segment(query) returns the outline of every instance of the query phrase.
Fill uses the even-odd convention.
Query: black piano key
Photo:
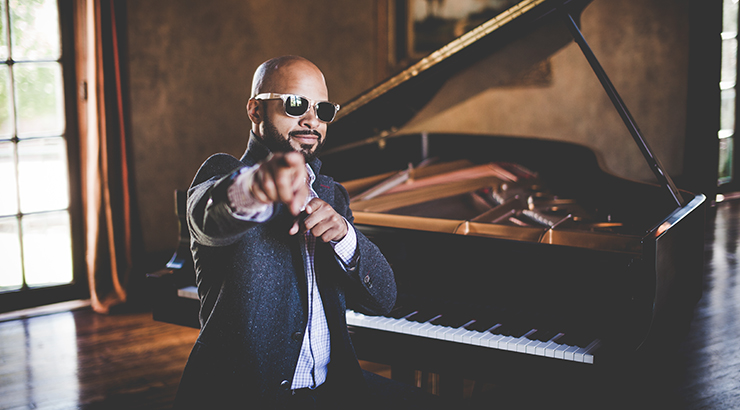
[[[557,343],[566,345],[582,347],[586,347],[597,338],[590,336],[580,332],[570,332],[566,331],[563,336],[558,339]]]
[[[441,316],[433,320],[431,323],[436,325],[457,328],[462,326],[469,322],[471,318],[469,314],[450,313],[443,313]]]
[[[526,333],[533,329],[527,326],[508,324],[503,324],[502,326],[495,329],[492,333],[499,334],[505,336],[511,336],[517,338],[522,336]]]
[[[434,311],[426,311],[420,310],[410,316],[406,317],[407,320],[423,323],[435,318],[440,315]]]
[[[386,317],[389,317],[397,319],[403,318],[408,315],[412,313],[416,312],[416,310],[410,307],[400,306],[391,311]]]
[[[558,334],[558,333],[559,332],[546,329],[539,329],[534,333],[526,337],[529,339],[544,342],[548,341]]]
[[[500,322],[493,318],[485,318],[483,319],[478,319],[473,323],[469,325],[465,326],[466,329],[474,331],[484,332],[488,330]]]

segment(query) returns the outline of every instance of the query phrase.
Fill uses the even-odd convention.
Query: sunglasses
[[[326,101],[322,101],[316,102],[300,95],[292,94],[270,93],[261,93],[252,98],[256,100],[262,100],[281,99],[284,104],[284,108],[286,115],[295,118],[303,117],[312,105],[316,116],[321,122],[329,123],[333,121],[341,105]]]

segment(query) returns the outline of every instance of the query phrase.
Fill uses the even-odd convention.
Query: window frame
[[[71,283],[30,288],[24,285],[21,289],[4,291],[0,295],[0,312],[4,312],[71,300],[89,297],[84,250],[84,232],[82,206],[80,163],[80,148],[77,103],[78,93],[85,93],[84,88],[78,87],[76,78],[74,28],[74,0],[57,0],[59,16],[61,48],[61,56],[59,60],[62,70],[62,84],[64,96],[64,113],[66,126],[62,136],[66,143],[69,195],[69,205],[67,209],[70,219],[70,225],[73,278]]]

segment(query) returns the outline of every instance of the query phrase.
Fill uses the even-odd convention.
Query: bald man
[[[328,91],[323,74],[312,62],[294,55],[267,60],[256,70],[246,110],[252,124],[248,146],[241,160],[226,154],[213,155],[200,167],[188,192],[187,213],[200,302],[201,331],[184,370],[176,401],[177,408],[348,408],[380,403],[429,407],[435,397],[361,370],[346,328],[345,311],[347,307],[366,314],[385,314],[393,308],[397,292],[392,270],[378,248],[354,228],[346,189],[329,177],[319,174],[320,162],[316,157],[326,138],[327,125],[333,120],[340,106],[328,101]]]

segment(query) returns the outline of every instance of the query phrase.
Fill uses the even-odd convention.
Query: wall
[[[128,0],[128,35],[132,133],[136,182],[145,249],[152,253],[175,248],[178,224],[173,212],[173,189],[186,189],[201,162],[215,152],[227,152],[239,157],[244,148],[249,127],[244,109],[253,70],[260,62],[280,54],[300,54],[312,60],[325,71],[332,99],[341,104],[374,84],[381,74],[377,70],[379,28],[385,23],[377,19],[380,0],[359,2],[262,0],[221,0],[206,2],[187,0]],[[573,43],[550,57],[552,80],[548,86],[526,87],[483,87],[473,76],[469,82],[481,89],[475,94],[443,108],[444,98],[429,105],[437,108],[434,116],[421,114],[405,131],[444,131],[533,136],[563,139],[591,146],[602,160],[605,169],[620,176],[643,180],[651,179],[650,171],[578,48]],[[685,131],[688,42],[687,0],[596,0],[583,12],[581,29],[655,152],[673,176],[681,174]],[[496,107],[483,113],[474,108]]]
[[[597,153],[605,170],[622,177],[653,182],[654,177],[633,139],[578,46],[572,42],[550,57],[551,82],[548,86],[502,87],[489,78],[502,77],[507,65],[517,64],[513,61],[489,60],[469,70],[464,78],[447,84],[427,108],[432,114],[422,111],[402,132],[459,132],[524,136],[570,141],[588,146]],[[596,1],[587,7],[582,14],[581,31],[634,118],[644,137],[669,174],[675,176],[682,174],[686,120],[688,65],[688,1],[656,0],[645,2],[630,0]],[[471,85],[466,92],[473,97],[451,103],[451,97],[467,84]],[[550,42],[558,34],[570,35],[564,29],[562,33],[544,33]],[[484,112],[478,107],[487,107]]]

